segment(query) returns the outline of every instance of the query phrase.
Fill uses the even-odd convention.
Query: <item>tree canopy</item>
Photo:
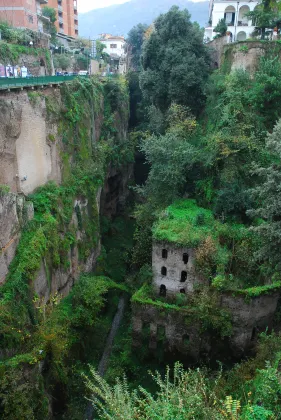
[[[204,86],[209,74],[210,64],[210,60],[207,48],[203,43],[203,32],[199,29],[198,25],[192,23],[190,19],[190,15],[187,10],[180,11],[178,7],[173,6],[168,13],[160,15],[155,22],[153,31],[143,46],[142,61],[143,69],[140,79],[141,88],[146,102],[154,105],[162,111],[166,111],[173,102],[190,107],[193,113],[198,114],[202,109],[205,99],[205,90]]]
[[[128,34],[127,43],[131,46],[132,60],[132,64],[135,70],[140,70],[141,61],[140,63],[141,56],[142,46],[145,39],[145,34],[148,28],[148,25],[139,23],[139,24],[133,27]]]

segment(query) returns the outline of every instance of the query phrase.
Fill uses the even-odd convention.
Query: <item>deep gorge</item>
[[[126,77],[79,77],[63,86],[0,93],[0,419],[74,419],[145,420],[226,419],[257,420],[281,418],[280,337],[280,292],[281,288],[280,239],[281,201],[280,197],[281,69],[279,41],[250,41],[226,45],[223,37],[216,38],[211,47],[203,43],[202,31],[191,22],[187,12],[175,7],[155,21],[153,29],[139,24],[127,37],[132,46],[132,67]]]

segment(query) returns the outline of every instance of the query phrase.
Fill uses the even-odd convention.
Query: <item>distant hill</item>
[[[174,5],[178,5],[181,9],[186,8],[189,10],[193,21],[197,21],[203,28],[208,20],[208,13],[209,1],[195,2],[184,0],[131,0],[126,3],[94,10],[79,15],[79,34],[84,37],[96,38],[100,33],[111,33],[115,35],[126,35],[135,24],[142,23],[151,24],[160,13],[165,13]]]

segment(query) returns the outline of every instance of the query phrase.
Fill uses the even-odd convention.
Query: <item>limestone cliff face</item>
[[[32,202],[26,202],[25,198],[39,187],[44,185],[49,181],[53,181],[58,185],[62,184],[64,172],[71,173],[74,157],[68,150],[67,161],[65,165],[66,152],[63,144],[67,140],[58,115],[60,111],[62,115],[69,111],[63,102],[61,89],[49,88],[41,91],[1,92],[0,100],[0,183],[10,188],[11,193],[0,196],[0,284],[4,282],[7,276],[9,266],[15,255],[24,221],[24,214],[28,213],[28,219],[32,218]],[[127,184],[132,172],[132,166],[121,167],[117,169],[110,165],[103,186],[99,187],[91,204],[87,199],[87,194],[72,196],[72,217],[65,227],[61,226],[59,234],[63,241],[67,230],[73,232],[73,243],[67,252],[67,263],[62,267],[50,268],[50,263],[42,259],[41,266],[33,285],[35,293],[46,302],[51,294],[58,292],[64,296],[68,294],[81,272],[92,272],[100,251],[99,239],[94,248],[81,258],[79,246],[87,240],[85,226],[81,227],[81,217],[89,221],[93,216],[93,205],[97,219],[101,209],[110,217],[115,215],[125,202],[127,195]],[[79,138],[78,130],[71,133],[80,144],[85,142],[85,138],[89,138],[91,144],[84,146],[84,152],[89,156],[93,150],[86,152],[85,146],[92,150],[104,134],[103,127],[104,98],[100,96],[98,109],[94,116],[93,105],[85,102],[88,117],[82,130],[83,139]],[[115,112],[113,121],[117,139],[124,139],[127,135],[127,120],[120,118],[119,113]]]
[[[227,43],[227,37],[222,37],[212,41],[207,44],[209,48],[213,63],[213,68],[224,66],[224,71],[228,72],[240,69],[245,70],[252,74],[258,69],[260,58],[266,56],[269,50],[275,49],[275,53],[281,60],[280,48],[277,42],[271,41],[267,43],[258,41],[247,41],[236,43]]]
[[[38,186],[43,185],[49,180],[53,180],[59,183],[61,180],[61,164],[59,154],[59,148],[56,140],[57,134],[57,127],[49,123],[46,118],[46,103],[44,98],[42,98],[36,93],[32,104],[32,96],[29,97],[25,90],[20,93],[0,93],[0,100],[0,184],[4,184],[9,186],[13,192],[21,192],[25,194],[29,194],[35,190]]]
[[[23,196],[11,193],[2,193],[0,196],[0,285],[5,281],[9,266],[15,254],[19,239],[21,229],[27,221],[33,218],[33,208],[32,203],[26,202]]]

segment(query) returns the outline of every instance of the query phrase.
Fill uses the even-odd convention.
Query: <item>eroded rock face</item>
[[[26,202],[24,197],[13,193],[0,193],[0,285],[5,281],[8,271],[9,266],[15,255],[16,249],[19,241],[21,229],[27,221],[32,219],[34,212],[32,203]]]
[[[37,296],[45,302],[47,302],[51,295],[59,294],[63,297],[67,296],[78,279],[81,273],[89,273],[93,271],[98,257],[100,253],[100,241],[98,241],[97,245],[91,252],[86,261],[81,261],[79,257],[79,252],[77,242],[80,241],[87,240],[83,231],[79,230],[79,225],[76,208],[78,205],[82,219],[88,212],[88,201],[85,200],[78,199],[74,201],[72,219],[71,218],[70,228],[73,227],[76,232],[76,244],[72,246],[68,253],[67,259],[68,263],[67,267],[52,268],[47,265],[45,259],[42,260],[39,272],[33,284],[34,292]],[[99,190],[96,197],[98,210],[100,206],[100,190]]]
[[[61,179],[61,164],[59,155],[58,144],[57,127],[46,120],[46,106],[45,99],[36,92],[34,92],[33,104],[26,91],[18,93],[13,92],[9,93],[0,93],[0,184],[4,184],[9,186],[13,192],[22,192],[25,194],[29,194],[35,190],[38,186],[45,184],[48,180],[53,180],[60,183]]]

